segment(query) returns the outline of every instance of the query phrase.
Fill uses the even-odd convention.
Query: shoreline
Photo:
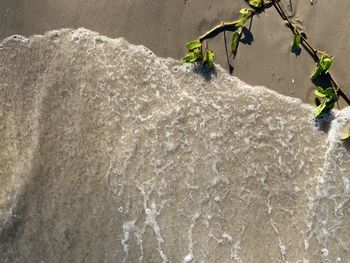
[[[69,3],[58,3],[52,0],[40,0],[36,1],[22,0],[16,1],[6,0],[0,3],[0,18],[1,30],[0,39],[15,34],[27,36],[44,33],[51,30],[63,28],[75,28],[84,27],[110,37],[123,37],[131,43],[145,45],[159,56],[179,59],[187,53],[183,45],[187,42],[194,39],[222,21],[231,21],[237,19],[239,9],[248,5],[243,1],[234,1],[225,0],[217,6],[208,0],[178,0],[167,3],[161,0],[149,1],[141,0],[138,4],[112,0],[92,1],[86,3],[81,0]],[[235,60],[230,55],[230,62],[234,69],[232,74],[251,85],[265,86],[284,95],[300,98],[305,102],[313,104],[314,98],[313,94],[314,86],[309,78],[315,64],[304,50],[297,57],[289,51],[293,36],[273,8],[269,9],[252,19],[250,30],[250,34],[245,44],[241,43]],[[342,15],[350,7],[350,3],[338,0],[328,3],[318,1],[312,5],[309,1],[286,1],[282,2],[292,19],[300,22],[304,27],[309,39],[319,50],[323,50],[334,56],[335,60],[332,71],[345,93],[350,94],[350,77],[345,71],[350,54],[350,47],[346,45],[350,30],[345,20],[329,26],[329,18]],[[219,35],[208,43],[215,52],[215,62],[228,70],[223,35]],[[229,43],[231,34],[227,32],[226,37]],[[292,2],[292,7],[287,6]],[[341,106],[345,106],[342,100]]]

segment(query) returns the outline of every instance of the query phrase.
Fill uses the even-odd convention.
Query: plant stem
[[[297,31],[299,30],[297,29],[286,15],[278,2],[279,1],[273,0],[273,5],[283,20],[287,22],[289,27],[293,33],[294,34],[298,33],[299,34],[300,34],[302,39],[302,43],[308,47],[311,51],[313,53],[313,57],[318,64],[320,62],[320,58],[318,55],[319,52],[314,48],[302,33],[302,32]],[[340,87],[333,77],[329,71],[328,74],[330,78],[330,79],[334,86],[334,90],[336,91],[337,95],[341,96],[346,102],[349,106],[350,104],[350,100],[341,89]]]
[[[320,63],[319,51],[313,47],[307,39],[305,34],[299,29],[293,23],[288,17],[283,10],[279,2],[281,0],[270,0],[263,6],[256,11],[252,10],[248,17],[248,19],[255,15],[259,10],[263,10],[271,4],[273,5],[283,20],[287,22],[288,26],[293,33],[294,34],[300,34],[302,39],[301,45],[308,51],[315,61],[316,63]],[[223,22],[199,37],[199,41],[202,42],[212,38],[223,32],[228,31],[235,31],[239,28],[236,26],[237,20],[232,22]],[[350,100],[341,89],[340,87],[333,77],[329,71],[328,73],[331,81],[334,87],[333,87],[337,94],[337,95],[342,97],[349,106],[350,104]]]
[[[231,29],[233,31],[237,29],[236,24],[235,22],[222,22],[222,23],[216,26],[201,36],[199,37],[199,41],[202,42],[205,40],[212,38],[224,31]]]
[[[288,24],[288,26],[294,34],[295,34],[299,33],[303,41],[302,41],[312,52],[316,61],[319,62],[318,51],[312,47],[312,46],[308,41],[305,36],[302,32],[298,32],[297,28],[294,25],[285,13],[278,2],[278,1],[273,0],[273,4],[275,8],[278,12],[282,19],[286,21]]]
[[[225,31],[235,31],[239,28],[236,26],[237,22],[238,21],[235,21],[231,22],[220,22],[222,23],[216,26],[199,37],[199,41],[202,42],[205,40],[212,38]],[[252,10],[251,11],[247,18],[249,19],[251,17],[256,13],[254,12],[256,11]]]

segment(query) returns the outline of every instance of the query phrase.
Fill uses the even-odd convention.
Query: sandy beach
[[[144,45],[160,56],[167,57],[181,58],[185,53],[184,45],[187,41],[195,39],[209,29],[222,21],[230,21],[237,18],[239,9],[248,5],[242,0],[223,0],[219,5],[216,1],[202,0],[175,0],[171,1],[153,0],[124,1],[118,0],[63,1],[43,0],[0,0],[0,40],[15,33],[27,36],[34,34],[41,34],[52,29],[85,27],[111,37],[124,37],[132,43]],[[234,69],[233,74],[251,85],[262,85],[277,91],[285,95],[297,97],[306,102],[313,102],[313,91],[314,85],[310,82],[309,77],[314,67],[314,62],[303,49],[299,57],[289,52],[292,39],[292,35],[274,8],[270,8],[259,15],[254,17],[250,25],[251,33],[251,42],[240,44],[238,54],[235,60],[230,62]],[[347,24],[347,20],[342,18],[350,7],[350,2],[337,0],[331,1],[311,1],[283,0],[281,3],[289,17],[300,22],[304,27],[309,39],[319,50],[323,50],[335,56],[335,60],[332,72],[346,93],[350,95],[350,76],[346,71],[350,50],[348,43],[350,28]],[[215,51],[215,61],[228,70],[227,59],[224,46],[224,36],[222,35],[208,43]],[[230,33],[226,35],[229,42]]]
[[[247,85],[218,66],[215,75],[194,65],[179,66],[176,59],[158,57],[147,48],[133,45],[121,38],[112,39],[80,27],[76,30],[57,30],[28,38],[15,36],[1,42],[0,58],[0,263],[77,262],[131,263],[204,262],[212,263],[345,262],[350,258],[350,143],[338,139],[350,126],[350,107],[335,112],[331,122],[312,122],[314,107],[266,88]]]

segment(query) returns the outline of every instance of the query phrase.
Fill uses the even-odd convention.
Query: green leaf
[[[241,8],[243,9],[240,9],[239,13],[243,16],[249,16],[251,12],[251,10],[245,8]]]
[[[345,140],[350,139],[350,131],[347,132],[342,135],[341,135],[340,139],[343,140]]]
[[[337,101],[338,99],[338,95],[337,95],[335,90],[331,87],[327,88],[325,91],[324,89],[324,93],[329,100],[333,100]]]
[[[263,0],[250,0],[249,3],[250,6],[252,6],[256,8],[260,8],[263,4]]]
[[[316,118],[319,117],[325,113],[326,113],[325,110],[327,106],[327,101],[325,101],[327,100],[323,101],[320,105],[316,107],[315,113],[314,113]]]
[[[294,54],[295,53],[300,49],[300,46],[302,38],[301,34],[298,33],[294,35],[293,42],[291,50]]]
[[[213,50],[209,49],[207,49],[206,52],[203,62],[203,65],[205,65],[209,68],[212,68],[214,64],[214,54]]]
[[[335,103],[338,99],[339,98],[335,90],[331,87],[324,89],[320,87],[317,87],[317,90],[315,90],[315,95],[318,97],[323,98],[323,99],[322,103],[318,104],[315,112],[315,116],[318,117],[319,117],[324,114],[327,113],[333,109]]]
[[[323,98],[326,98],[330,100],[338,100],[338,96],[335,90],[331,87],[330,87],[326,89],[320,88],[322,87],[317,87],[317,91],[316,89],[315,94],[317,97]]]
[[[317,68],[311,77],[312,80],[314,80],[321,75],[327,73],[331,66],[334,59],[335,58],[325,53],[323,53]]]
[[[239,11],[241,15],[239,19],[236,23],[237,28],[238,27],[242,27],[241,26],[245,25],[248,19],[251,14],[251,11],[247,9],[242,9]]]
[[[237,50],[241,35],[242,31],[242,30],[241,26],[237,31],[233,32],[232,37],[231,45],[231,49],[232,53],[235,53]]]
[[[188,53],[185,57],[181,59],[181,63],[183,64],[185,63],[189,63],[198,62],[202,60],[202,54],[200,49],[196,49],[193,51]]]
[[[196,40],[192,41],[191,41],[187,43],[186,44],[186,48],[190,51],[195,50],[193,49],[199,48],[203,45],[202,44],[200,41]]]
[[[325,90],[320,87],[318,87],[316,91],[315,89],[315,96],[322,98],[326,98],[327,97],[325,93]]]
[[[317,118],[325,114],[330,112],[334,107],[335,102],[336,102],[335,100],[325,99],[320,105],[316,107],[315,113],[315,117]]]

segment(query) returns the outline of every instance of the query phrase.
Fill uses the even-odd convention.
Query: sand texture
[[[313,108],[300,100],[286,97],[262,87],[252,87],[231,76],[218,65],[212,74],[192,65],[179,66],[176,60],[159,58],[145,47],[131,45],[123,39],[110,39],[84,29],[55,31],[29,38],[17,36],[6,39],[0,46],[0,205],[0,257],[2,263],[23,262],[33,263],[44,262],[207,262],[267,263],[276,262],[349,262],[350,254],[350,162],[349,145],[338,140],[338,135],[349,126],[350,108],[334,113],[333,122],[316,124],[312,116]]]
[[[113,0],[66,1],[46,0],[1,0],[0,5],[0,39],[15,34],[19,34],[27,36],[55,29],[85,27],[111,37],[124,37],[132,43],[143,44],[162,57],[173,57],[179,59],[185,54],[184,43],[197,37],[221,21],[229,21],[237,18],[239,9],[247,6],[243,0],[224,0],[220,1],[204,0],[141,0],[135,1]],[[258,16],[254,17],[250,27],[251,32],[240,46],[235,62],[230,62],[234,69],[233,74],[248,83],[254,85],[262,85],[286,95],[301,98],[303,101],[313,103],[313,90],[314,86],[309,79],[314,67],[314,63],[304,50],[298,58],[289,51],[292,39],[291,33],[284,24],[274,9],[270,8]],[[349,41],[350,31],[346,13],[350,8],[350,2],[342,0],[316,1],[312,6],[309,0],[282,0],[281,2],[290,18],[300,22],[304,27],[310,41],[320,50],[324,50],[335,56],[333,72],[339,83],[347,94],[350,94],[350,76],[347,72],[350,50]],[[223,37],[221,34],[216,40],[210,41],[210,45],[216,52],[216,61],[228,69]],[[229,32],[226,39],[230,40]]]

